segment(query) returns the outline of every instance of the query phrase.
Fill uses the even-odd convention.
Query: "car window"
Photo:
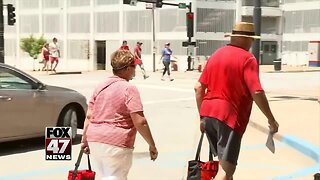
[[[28,80],[22,78],[24,77],[22,76],[18,73],[9,69],[4,68],[0,67],[0,89],[33,89],[32,83],[27,81]]]

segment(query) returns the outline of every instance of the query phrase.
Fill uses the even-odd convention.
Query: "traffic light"
[[[137,2],[137,0],[123,0],[123,4],[128,4],[132,6],[136,6]]]
[[[187,37],[193,37],[194,33],[193,34],[194,24],[194,14],[193,12],[189,12],[187,13],[186,14],[186,18],[187,22],[186,20],[187,30]]]
[[[131,2],[131,0],[123,0],[123,4],[130,4]]]
[[[15,16],[16,18],[15,11],[15,7],[11,4],[7,4],[7,13],[8,13],[7,15],[8,25],[14,25],[16,21]]]
[[[156,0],[156,6],[157,8],[161,8],[163,4],[162,1],[163,0]]]

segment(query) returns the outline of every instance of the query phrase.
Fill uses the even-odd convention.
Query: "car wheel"
[[[65,112],[63,116],[62,117],[62,122],[63,122],[62,126],[69,127],[71,127],[72,131],[72,138],[73,140],[76,136],[77,134],[77,130],[78,120],[77,113],[75,109],[76,108],[70,107],[65,111]]]

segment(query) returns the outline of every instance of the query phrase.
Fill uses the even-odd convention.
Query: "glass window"
[[[39,0],[23,0],[21,1],[22,0],[18,1],[19,3],[19,8],[22,9],[38,9],[39,7]]]
[[[89,59],[89,41],[87,40],[69,40],[68,43],[68,58],[71,59]]]
[[[198,8],[197,11],[197,31],[200,32],[231,32],[231,31],[233,27],[235,16],[235,10],[215,9],[202,8]]]
[[[119,32],[119,13],[118,11],[116,12],[103,12],[95,13],[96,18],[96,29],[95,31],[99,33],[114,32]],[[106,25],[107,24],[109,25]]]
[[[68,6],[71,7],[88,6],[90,5],[90,0],[68,0]]]
[[[172,9],[163,9],[161,10],[160,11],[160,18],[159,31],[162,32],[181,32],[186,31],[186,10]]]
[[[152,15],[151,11],[144,10],[146,11],[125,11],[124,14],[124,22],[125,32],[151,32]]]
[[[264,53],[270,52],[269,51],[269,46],[270,45],[266,44],[264,46]]]
[[[3,89],[32,89],[32,84],[27,81],[19,76],[19,74],[11,70],[4,68],[0,67],[0,90]]]
[[[308,10],[304,11],[304,15],[303,24],[304,32],[309,33],[319,33],[320,31],[320,9],[317,9],[313,10]]]
[[[69,14],[68,17],[68,32],[71,33],[89,33],[90,31],[90,14],[86,13],[82,13],[80,14]]]
[[[63,4],[61,3],[64,3],[60,0],[43,0],[43,7],[46,8],[59,8],[61,6],[62,8]]]
[[[271,49],[269,50],[273,53],[276,53],[277,47],[276,45],[271,45]]]
[[[20,32],[23,33],[39,33],[39,16],[37,15],[22,15],[24,16],[20,16]]]
[[[115,4],[119,4],[119,0],[95,0],[95,4],[98,5],[108,5]]]
[[[308,41],[283,41],[282,46],[282,51],[307,51],[308,49]]]
[[[63,24],[62,17],[60,14],[44,14],[43,17],[43,32],[46,33],[59,33],[63,30],[62,29]]]

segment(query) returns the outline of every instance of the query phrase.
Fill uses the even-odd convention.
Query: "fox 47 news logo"
[[[71,160],[72,137],[72,132],[71,127],[48,127],[46,128],[45,137],[45,151],[46,155],[45,156],[46,160]]]

